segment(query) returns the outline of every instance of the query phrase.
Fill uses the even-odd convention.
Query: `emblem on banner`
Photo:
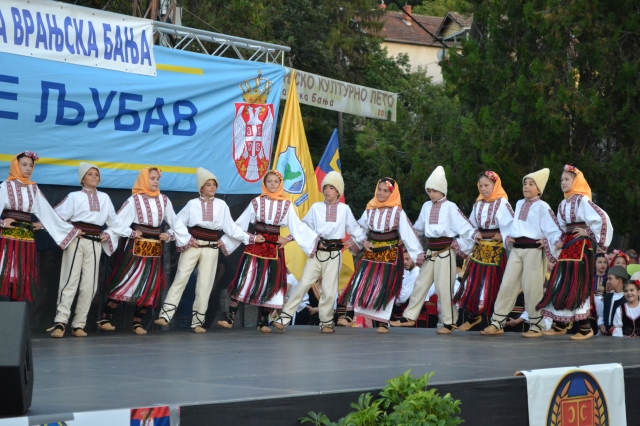
[[[296,148],[294,147],[288,146],[286,150],[279,155],[276,168],[283,176],[284,181],[283,185],[283,189],[290,194],[301,194],[304,189],[306,181],[306,177],[301,163],[297,155]]]
[[[246,181],[251,183],[259,181],[265,174],[268,169],[271,157],[271,147],[274,131],[274,105],[265,103],[273,83],[269,80],[264,78],[259,70],[256,78],[246,80],[239,85],[243,93],[242,97],[245,102],[235,103],[235,118],[233,124],[233,141],[232,156],[239,175]]]
[[[547,426],[609,426],[609,416],[605,396],[600,385],[592,375],[584,371],[575,371],[565,375],[560,381],[555,390],[550,403],[547,419]]]

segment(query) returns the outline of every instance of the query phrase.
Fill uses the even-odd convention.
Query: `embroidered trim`
[[[289,209],[291,205],[291,202],[287,200],[285,200],[281,202],[285,205],[284,206],[281,216],[276,216],[277,222],[274,222],[274,224],[280,224],[282,220],[286,217]]]
[[[350,251],[351,251],[355,254],[359,253],[361,250],[360,246],[357,243],[352,237],[351,237],[346,240],[346,243],[349,247]]]
[[[117,212],[116,214],[118,214],[128,205],[129,201],[130,200],[126,200],[121,207]]]
[[[326,208],[326,214],[325,221],[328,222],[337,222],[337,218],[338,206],[339,202],[336,202],[336,203],[332,205],[328,204],[325,200]]]
[[[245,232],[245,234],[247,234],[249,238],[249,244],[255,244],[256,235],[254,234],[250,234]],[[220,239],[219,242],[218,244],[220,244]]]
[[[54,207],[54,210],[61,206],[68,198],[68,196],[64,196],[66,197],[59,203]]]
[[[512,207],[508,201],[506,204],[506,206],[512,217],[512,219],[515,215],[513,210]]]
[[[432,224],[437,225],[439,222],[439,216],[440,210],[445,201],[447,201],[446,197],[445,197],[440,200],[436,202],[432,202],[432,204],[429,216],[429,224]]]
[[[257,217],[258,221],[260,221],[262,217],[263,216],[258,216],[258,214],[261,214],[261,210],[259,207],[258,203],[258,199],[255,198],[251,200],[251,204]]]
[[[266,223],[267,218],[265,216],[265,208],[266,210],[265,201],[265,197],[260,197],[259,204],[260,202],[259,211],[260,214],[259,221],[262,221]]]
[[[573,316],[560,316],[556,315],[549,311],[543,309],[540,313],[542,316],[551,318],[555,321],[564,322],[571,322],[584,320],[588,319],[589,313],[580,314],[576,314]]]
[[[384,207],[380,209],[378,209],[379,214],[378,216],[377,229],[381,229],[382,225],[382,220],[384,215],[388,212],[388,208]],[[385,222],[385,226],[387,224],[386,220]]]
[[[553,220],[557,227],[562,231],[562,229],[556,216],[550,208],[549,207],[548,212]]]
[[[596,211],[602,220],[600,236],[600,240],[597,244],[601,247],[604,247],[604,243],[606,239],[607,230],[608,226],[607,218],[603,210],[590,200],[588,200],[589,205]]]
[[[314,258],[318,248],[319,241],[321,240],[320,236],[317,236],[314,241],[312,248],[313,246],[313,248],[309,256],[310,258]]]
[[[270,200],[269,205],[268,219],[272,217],[273,204],[276,203],[278,207],[279,208],[280,208],[280,204],[279,201],[276,201]]]
[[[142,207],[141,207],[139,195],[134,195],[133,197],[138,223],[142,224],[144,223],[144,219],[142,211]]]
[[[100,212],[100,205],[97,193],[98,192],[94,193],[89,190],[82,188],[81,192],[83,192],[88,195],[87,196],[89,205],[89,211],[92,212]]]
[[[545,254],[547,258],[550,262],[554,263],[556,262],[556,258],[553,256],[548,240],[545,238],[542,239],[543,243],[545,252]]]
[[[487,229],[491,226],[492,218],[493,220],[493,224],[495,224],[495,217],[491,217],[494,212],[494,208],[495,206],[495,211],[497,211],[497,207],[499,207],[499,201],[502,199],[499,199],[489,204],[489,206],[487,216],[487,220],[486,220],[484,228]],[[497,201],[498,205],[496,207],[496,203]]]
[[[282,201],[275,201],[275,202],[277,205],[276,211],[274,219],[274,224],[279,224],[281,219],[282,207]],[[270,210],[270,217],[271,215],[271,210],[274,202],[272,200]]]
[[[175,241],[176,239],[174,232],[171,228],[164,233],[169,237],[168,241]]]
[[[105,232],[101,232],[100,235],[101,237],[106,236],[107,238],[107,242],[109,246],[110,252],[113,253],[114,251],[112,242],[111,238],[109,234]]]
[[[19,210],[16,206],[14,188],[13,184],[10,180],[6,185],[10,203],[11,210]]]
[[[27,185],[27,191],[29,202],[28,210],[27,211],[31,212],[32,210],[34,198],[38,192],[46,201],[46,197],[44,195],[34,183],[33,188],[33,194],[32,192],[32,188],[30,188],[30,185]]]
[[[289,241],[294,241],[294,238],[292,234],[291,234],[286,237],[285,238]]]
[[[204,198],[200,197],[203,221],[206,221],[213,222],[213,198],[212,198],[208,201],[207,202]]]
[[[369,217],[369,229],[372,230],[374,229],[374,224],[375,212],[378,210],[367,210],[367,213]]]
[[[161,226],[163,219],[164,210],[160,201],[160,197],[154,197],[156,202],[156,205],[158,213],[158,226]],[[167,198],[163,194],[163,199],[165,207],[167,203]],[[153,220],[150,220],[150,223],[153,224]]]
[[[225,256],[229,256],[229,253],[227,248],[225,244],[224,243],[223,239],[219,239],[221,240],[218,240],[218,248],[223,252]]]
[[[476,202],[475,206],[476,210],[476,222],[477,222],[479,226],[482,222],[482,215],[486,202],[483,200],[479,200],[481,201]],[[487,228],[487,226],[484,227]]]
[[[61,243],[59,246],[63,250],[67,247],[72,240],[77,236],[79,229],[78,229],[74,227],[65,238]]]
[[[540,200],[540,197],[536,197],[532,199],[525,199],[518,217],[518,220],[524,221],[526,222],[527,220],[530,208],[534,203]]]
[[[176,246],[176,251],[181,253],[189,249],[189,248],[196,247],[198,246],[198,242],[196,241],[194,237],[190,237],[190,238],[189,242],[185,245],[181,247],[180,246]]]
[[[578,195],[576,194],[569,199],[570,207],[570,217],[571,223],[575,223],[576,221],[576,208],[577,200]]]
[[[461,257],[463,259],[467,259],[468,256],[461,250],[459,245],[457,241],[455,239],[450,247],[453,248],[457,255]]]
[[[394,229],[398,229],[399,225],[399,223],[402,211],[402,207],[399,206],[392,209],[386,222],[385,223],[385,228],[384,232],[389,232]],[[394,223],[392,227],[389,224],[392,215],[394,215]],[[409,224],[412,226],[411,222],[409,220]]]
[[[137,235],[135,230],[132,230],[129,236],[130,239],[135,239]]]

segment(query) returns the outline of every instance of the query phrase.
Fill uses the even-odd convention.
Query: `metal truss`
[[[154,33],[158,38],[157,43],[162,46],[182,50],[195,43],[196,48],[205,54],[213,56],[221,56],[230,51],[240,60],[261,61],[268,63],[278,63],[283,66],[285,53],[291,51],[289,47],[242,38],[213,32],[186,27],[158,21],[153,21]],[[212,43],[214,48],[210,52],[203,43]]]

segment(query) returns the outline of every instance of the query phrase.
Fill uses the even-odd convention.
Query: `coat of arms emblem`
[[[274,105],[265,103],[273,82],[263,77],[259,70],[258,77],[246,80],[240,85],[244,102],[235,103],[235,118],[233,124],[233,146],[232,153],[234,162],[239,175],[246,181],[251,183],[256,182],[263,178],[269,167],[274,129]]]
[[[547,426],[609,426],[609,415],[605,396],[598,382],[592,375],[585,371],[574,371],[564,376],[558,384],[551,399],[547,419]]]

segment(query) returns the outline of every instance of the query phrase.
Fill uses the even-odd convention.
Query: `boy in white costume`
[[[429,290],[434,282],[439,302],[442,308],[441,315],[444,328],[437,330],[437,334],[449,334],[455,329],[458,313],[457,307],[453,304],[454,286],[456,279],[456,252],[460,251],[458,244],[455,240],[456,236],[463,241],[467,241],[466,245],[471,247],[478,231],[473,227],[468,219],[459,209],[456,204],[446,199],[447,189],[447,183],[443,166],[438,166],[427,180],[425,184],[425,189],[431,200],[424,203],[419,217],[414,227],[418,233],[423,234],[427,237],[427,251],[417,279],[407,308],[404,312],[402,319],[391,323],[392,326],[413,327],[419,315]]]
[[[72,334],[77,337],[83,337],[87,335],[84,329],[90,306],[98,287],[99,269],[99,263],[102,251],[101,242],[109,238],[105,235],[100,235],[102,226],[110,226],[115,222],[116,213],[108,194],[96,190],[101,179],[99,167],[82,161],[78,169],[78,178],[83,190],[71,193],[61,202],[54,209],[61,218],[84,232],[83,237],[77,239],[63,251],[62,263],[56,311],[55,324],[51,337],[60,338],[64,336],[65,329],[71,312],[71,306],[77,292],[78,298],[72,325]]]
[[[190,234],[195,240],[193,244],[178,249],[181,253],[176,275],[161,308],[160,318],[154,321],[156,325],[167,326],[171,321],[189,279],[195,267],[199,264],[199,269],[195,294],[195,299],[192,310],[192,321],[191,328],[196,333],[203,333],[207,331],[203,326],[210,296],[214,283],[217,267],[220,241],[217,231],[222,230],[230,237],[242,242],[246,245],[263,242],[265,237],[249,234],[236,225],[231,216],[228,206],[223,200],[214,198],[218,187],[218,180],[214,174],[203,168],[198,168],[196,172],[196,181],[200,197],[190,200],[177,216],[187,227]]]
[[[322,276],[322,294],[318,305],[321,333],[334,333],[334,306],[338,290],[338,284],[342,262],[343,239],[350,233],[350,239],[346,242],[352,247],[356,244],[358,251],[366,240],[366,235],[355,219],[349,207],[339,201],[344,189],[344,182],[340,173],[331,170],[323,179],[322,186],[325,201],[313,204],[303,220],[321,238],[318,244],[318,249],[314,255],[307,260],[299,285],[295,288],[284,307],[280,316],[273,324],[276,328],[282,331],[289,324],[304,296],[315,282]]]
[[[562,240],[562,233],[555,215],[547,203],[540,199],[549,177],[549,169],[546,168],[527,175],[523,178],[523,193],[525,198],[517,202],[514,218],[506,243],[511,250],[492,316],[490,325],[480,332],[483,335],[501,335],[509,314],[513,309],[520,290],[524,293],[526,311],[529,318],[530,328],[526,333],[522,333],[523,337],[531,338],[540,337],[545,329],[544,320],[536,306],[542,298],[547,266],[547,261],[555,262],[559,253],[554,247]]]

